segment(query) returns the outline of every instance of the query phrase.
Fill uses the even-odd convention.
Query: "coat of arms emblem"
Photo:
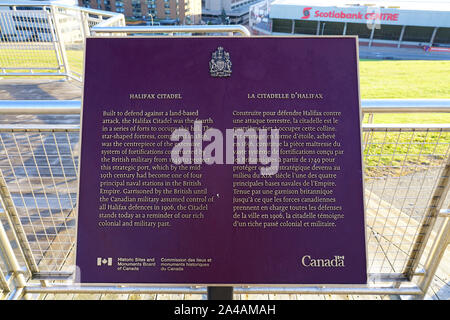
[[[211,76],[216,77],[228,77],[230,76],[232,72],[231,68],[232,64],[231,62],[229,53],[225,51],[223,47],[218,47],[216,51],[212,53],[212,58],[209,63]]]

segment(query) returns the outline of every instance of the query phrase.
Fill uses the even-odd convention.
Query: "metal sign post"
[[[215,287],[209,286],[207,289],[207,299],[210,300],[233,300],[233,287]]]

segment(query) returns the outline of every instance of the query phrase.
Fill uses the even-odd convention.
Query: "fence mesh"
[[[397,128],[393,131],[377,127],[368,127],[364,135],[365,193],[369,272],[376,273],[407,273],[407,263],[421,224],[424,219],[439,176],[444,168],[449,155],[450,133],[444,128],[426,129]]]
[[[6,259],[3,256],[2,249],[0,245],[0,299],[2,296],[2,294],[8,290],[8,286],[7,281],[5,275],[8,271],[8,269],[5,263]],[[0,223],[4,224],[2,226],[6,225],[4,217],[4,211],[1,204],[0,205]]]
[[[40,271],[58,271],[65,266],[70,266],[73,262],[67,260],[72,252],[75,241],[75,212],[77,188],[77,172],[78,158],[75,151],[78,140],[78,132],[5,132],[0,134],[0,167],[24,230],[34,258]]]
[[[117,14],[108,12],[95,14],[77,7],[49,6],[13,6],[0,4],[0,75],[57,75],[68,75],[75,79],[81,81],[84,50],[84,39],[90,35],[90,28],[102,22],[108,26],[125,26],[125,21],[122,15],[117,18]],[[115,15],[115,19],[108,20]]]
[[[57,38],[54,26],[54,21],[50,12],[47,8],[36,10],[0,10],[0,48],[1,52],[0,57],[0,68],[3,74],[11,73],[30,72],[39,72],[60,71],[62,66],[59,53],[56,44]]]
[[[8,284],[3,272],[1,268],[0,269],[0,298],[5,292],[9,291],[8,288]]]
[[[378,127],[366,125],[364,129],[364,148],[363,155],[365,167],[365,195],[368,259],[368,272],[374,274],[406,272],[405,267],[422,221],[425,217],[436,182],[450,154],[450,133],[448,127],[422,129]],[[32,251],[33,256],[41,272],[73,270],[73,250],[75,243],[78,153],[79,132],[75,130],[57,131],[51,128],[27,131],[3,128],[0,134],[0,167]]]

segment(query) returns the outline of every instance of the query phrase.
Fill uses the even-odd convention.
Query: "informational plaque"
[[[149,38],[88,38],[86,45],[84,94],[83,98],[76,263],[83,283],[232,284],[361,284],[366,282],[366,258],[357,44],[356,37],[171,37]]]

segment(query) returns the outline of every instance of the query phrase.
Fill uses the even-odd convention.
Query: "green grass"
[[[68,61],[69,61],[69,65],[71,69],[72,70],[80,74],[82,74],[83,64],[83,54],[85,53],[78,51],[68,50],[66,53]]]
[[[360,61],[360,82],[361,98],[366,99],[391,99],[395,98],[410,99],[428,98],[433,99],[450,99],[450,61]],[[433,132],[409,132],[393,133],[373,133],[366,136],[368,143],[364,151],[366,170],[369,176],[392,175],[403,175],[422,170],[430,166],[440,165],[447,154],[450,142],[450,134],[445,132],[441,133]],[[450,114],[416,113],[403,114],[375,114],[372,123],[423,124],[450,124]],[[367,122],[367,115],[364,122]]]
[[[450,61],[396,61],[389,60],[385,61],[360,61],[360,82],[361,98],[366,99],[403,98],[450,98]]]
[[[450,61],[395,61],[389,60],[385,61],[367,60],[362,60],[359,65],[360,73],[360,87],[362,99],[407,98],[450,98]],[[1,55],[0,62],[2,66],[17,67],[23,67],[27,66],[31,63],[36,66],[41,65],[52,66],[57,62],[54,53],[49,50],[33,50],[1,49]],[[82,71],[83,51],[67,50],[67,56],[71,69],[79,73]],[[17,57],[26,57],[24,56],[34,57],[31,59],[17,59]]]
[[[370,176],[394,175],[396,176],[409,174],[418,171],[426,170],[430,166],[441,166],[449,149],[450,139],[450,134],[441,132],[404,132],[378,133],[365,133],[362,139],[366,138],[369,143],[365,146],[364,153],[366,169],[366,173]]]
[[[394,123],[401,124],[412,123],[419,124],[423,123],[430,124],[435,124],[450,123],[450,114],[442,113],[407,113],[409,114],[401,113],[385,113],[381,114],[374,115],[373,123]],[[365,117],[365,123],[367,123],[367,117]]]
[[[57,71],[50,69],[58,67],[58,60],[54,51],[52,50],[28,50],[8,49],[0,49],[0,67],[20,68],[33,67],[49,68],[49,69],[35,70],[37,72],[53,73]],[[80,50],[67,50],[66,54],[69,64],[70,69],[78,74],[82,74],[83,60],[83,52]],[[28,69],[16,69],[6,72],[28,72]],[[42,78],[42,76],[31,76],[36,77]]]
[[[359,63],[360,74],[360,87],[362,99],[407,98],[450,98],[450,61],[389,61],[363,60]],[[55,54],[50,50],[33,50],[0,49],[0,62],[2,67],[25,67],[31,64],[35,66],[54,66],[56,62]],[[71,69],[81,74],[83,62],[82,51],[67,50],[67,56]],[[17,57],[28,57],[25,59],[17,59]]]

